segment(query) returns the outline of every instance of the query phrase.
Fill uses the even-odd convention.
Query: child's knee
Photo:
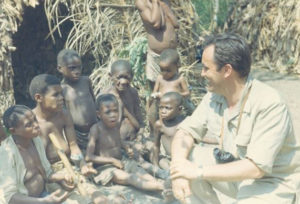
[[[92,195],[92,200],[94,204],[109,204],[109,200],[106,198],[107,197],[103,195],[99,192],[94,192]]]

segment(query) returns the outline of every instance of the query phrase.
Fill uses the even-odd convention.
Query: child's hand
[[[85,175],[83,176],[88,176],[93,174],[97,174],[97,170],[93,168],[92,163],[90,162],[85,164],[81,167],[81,174]]]
[[[112,161],[112,165],[113,165],[118,168],[121,169],[123,169],[123,165],[121,161],[116,159],[113,159]]]
[[[63,192],[65,193],[61,194],[62,190],[59,189],[57,190],[44,198],[42,198],[43,203],[50,204],[59,204],[65,201],[69,195],[68,192]]]
[[[151,97],[157,99],[155,98],[160,98],[161,97],[161,93],[159,92],[154,92],[156,93],[152,93],[151,96]]]

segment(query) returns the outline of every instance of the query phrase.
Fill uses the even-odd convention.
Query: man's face
[[[206,87],[208,91],[218,93],[219,94],[223,84],[224,78],[222,70],[218,71],[217,69],[217,65],[214,61],[214,45],[211,45],[204,49],[202,59],[202,63],[203,67],[202,69],[201,76],[205,78],[207,82],[207,83]]]
[[[18,123],[16,127],[12,128],[13,129],[12,133],[15,135],[28,139],[31,139],[39,135],[40,135],[41,131],[35,116],[32,112],[33,111],[28,110],[24,115],[20,116]]]
[[[174,118],[179,114],[180,110],[180,108],[176,102],[170,97],[163,97],[160,101],[159,110],[160,118],[163,120],[170,120]]]
[[[79,80],[80,75],[81,77],[82,69],[82,64],[80,58],[76,57],[70,57],[66,59],[65,64],[65,65],[60,67],[59,71],[61,72],[64,77],[65,78],[69,80],[74,82]]]
[[[46,92],[42,97],[42,104],[43,108],[51,110],[57,112],[61,111],[63,107],[64,103],[64,99],[61,86],[59,85],[51,85],[53,86],[49,86]]]
[[[161,71],[161,73],[164,79],[167,80],[171,79],[176,75],[178,68],[176,64],[169,62],[163,61],[162,60],[159,64]]]
[[[105,125],[110,128],[113,128],[117,126],[118,124],[119,115],[118,106],[115,102],[111,101],[106,101],[108,102],[103,102],[99,108],[101,109],[97,112],[98,114],[98,116],[104,124]]]
[[[113,83],[117,91],[121,92],[127,90],[129,88],[132,78],[132,76],[130,72],[125,68],[121,68],[112,73],[112,77]]]

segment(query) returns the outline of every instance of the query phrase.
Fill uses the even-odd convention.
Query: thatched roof
[[[257,0],[237,0],[232,14],[228,21],[229,31],[236,31],[247,38],[252,48],[254,58],[260,65],[279,72],[285,72],[300,73],[300,1],[290,0],[267,0],[263,1]]]

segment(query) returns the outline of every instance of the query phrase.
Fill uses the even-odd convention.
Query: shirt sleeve
[[[210,92],[203,97],[203,98],[201,102],[191,116],[188,116],[178,127],[178,129],[181,129],[189,133],[196,141],[196,142],[200,142],[201,140],[205,135],[207,131],[207,115],[208,117],[207,110],[209,109],[209,105],[211,96]]]
[[[268,174],[272,173],[272,169],[274,164],[274,161],[282,147],[288,135],[291,134],[292,128],[290,115],[287,106],[282,102],[274,102],[273,100],[272,104],[265,108],[260,111],[256,117],[250,142],[247,147],[247,152],[246,157],[253,161],[258,167]]]
[[[6,202],[4,203],[9,203],[9,202],[13,195],[17,193],[18,191],[17,177],[16,166],[15,162],[13,158],[13,155],[5,149],[4,148],[0,148],[0,159],[1,163],[0,168],[0,188],[4,196],[2,199]]]

